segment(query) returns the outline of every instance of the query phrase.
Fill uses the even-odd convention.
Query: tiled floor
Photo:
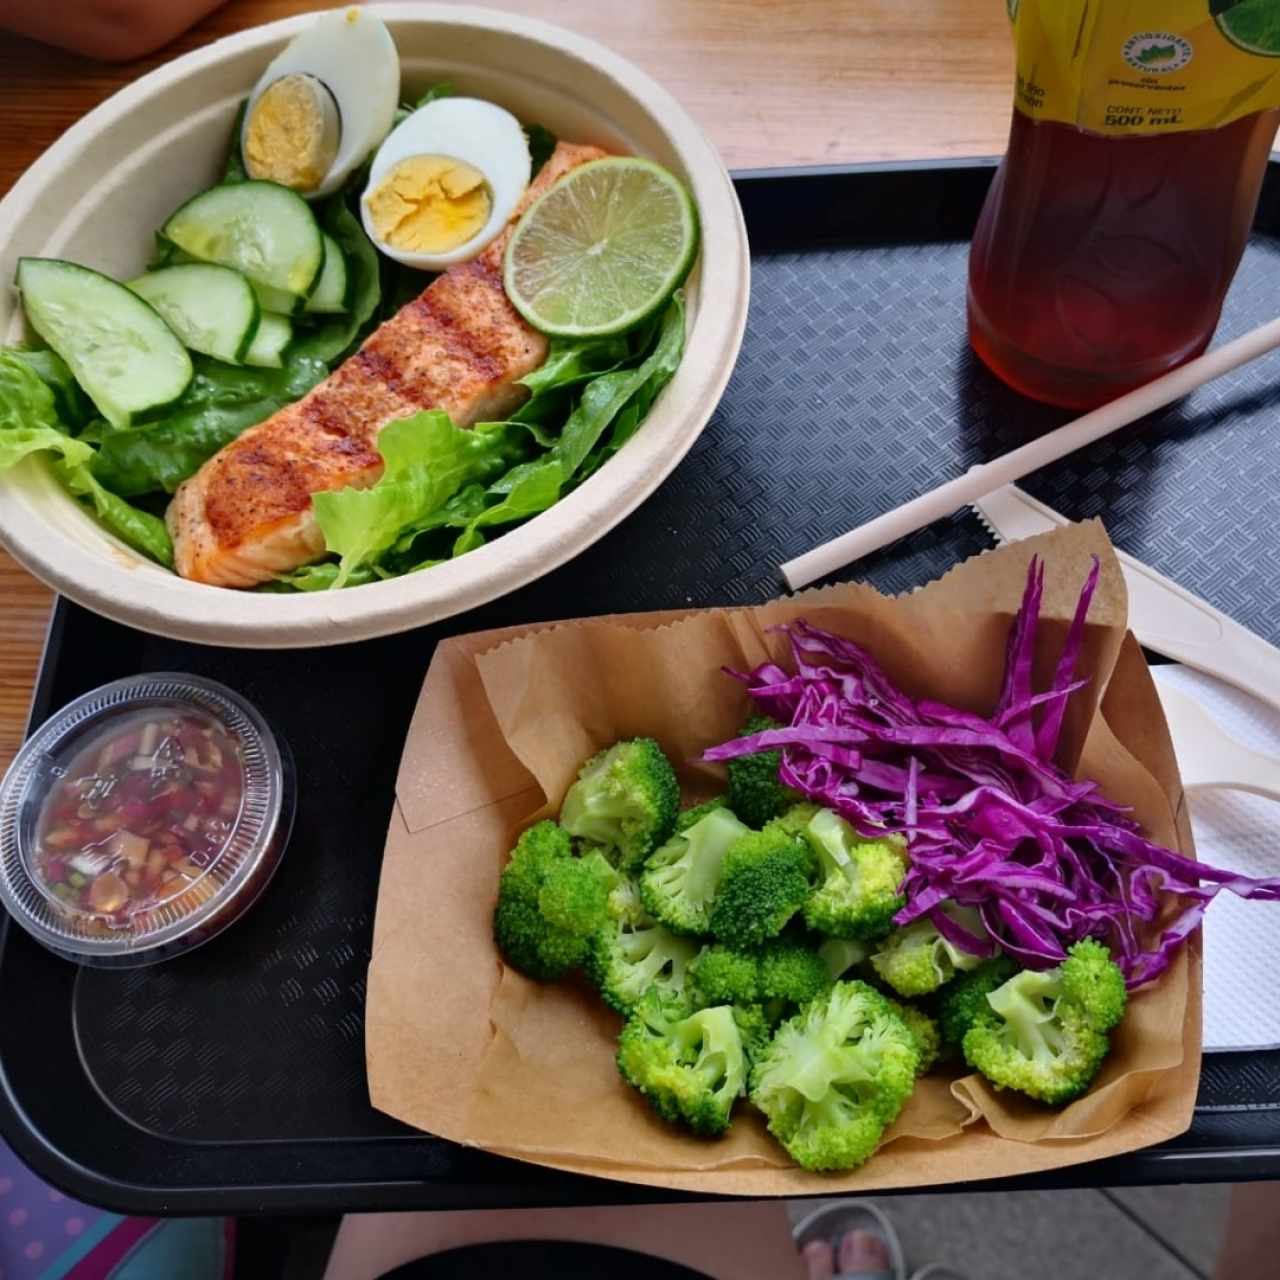
[[[933,1262],[944,1262],[974,1280],[1209,1280],[1225,1217],[1228,1187],[1220,1185],[1111,1190],[895,1196],[876,1201],[898,1228],[911,1269]],[[793,1213],[809,1212],[814,1202],[796,1202]]]
[[[1211,1275],[1226,1215],[1229,1186],[1225,1184],[1210,1185],[1118,1189],[1103,1193],[1160,1241],[1166,1249],[1180,1256],[1196,1274]]]

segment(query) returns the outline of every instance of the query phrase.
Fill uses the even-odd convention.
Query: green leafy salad
[[[41,453],[62,485],[116,537],[163,566],[173,567],[173,548],[163,517],[170,497],[202,464],[248,429],[304,396],[351,355],[374,329],[423,291],[432,277],[380,254],[361,223],[360,194],[370,174],[367,160],[334,193],[306,202],[283,186],[249,178],[241,155],[241,109],[221,184],[195,197],[165,221],[148,273],[122,285],[84,267],[48,259],[23,259],[17,281],[31,326],[49,345],[0,348],[0,471]],[[680,275],[659,303],[617,333],[550,336],[546,362],[521,380],[529,394],[511,419],[459,428],[444,411],[424,411],[386,424],[376,441],[385,468],[373,487],[334,489],[312,495],[328,556],[262,585],[267,591],[311,591],[363,584],[421,570],[470,551],[550,507],[590,476],[632,437],[681,360],[686,331]],[[246,217],[268,221],[288,248],[275,276],[237,261],[227,228]],[[149,333],[147,352],[110,351],[99,319],[123,315],[118,331]],[[525,130],[535,175],[557,144],[548,130],[534,124]],[[400,116],[453,93],[450,84],[438,84]]]

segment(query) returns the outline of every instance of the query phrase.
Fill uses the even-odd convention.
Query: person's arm
[[[129,61],[158,49],[226,1],[222,0],[0,0],[0,27],[76,52],[106,61]]]

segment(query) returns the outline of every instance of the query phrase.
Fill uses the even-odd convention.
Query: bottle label
[[[1015,107],[1031,118],[1058,121],[1107,135],[1144,134],[1218,127],[1261,110],[1280,106],[1280,0],[1008,0],[1017,54]]]

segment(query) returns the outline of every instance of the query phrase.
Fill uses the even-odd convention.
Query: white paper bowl
[[[148,631],[205,643],[268,648],[335,644],[400,631],[464,611],[514,589],[571,559],[635,509],[675,467],[704,427],[731,373],[742,338],[749,294],[749,256],[741,214],[730,179],[708,139],[670,95],[626,60],[567,30],[504,13],[454,5],[390,4],[371,6],[388,24],[400,52],[406,96],[436,79],[450,78],[462,91],[494,100],[524,119],[541,121],[561,137],[655,158],[687,180],[699,206],[703,238],[700,260],[688,284],[689,330],[685,359],[637,434],[605,467],[551,510],[487,546],[441,566],[387,582],[327,593],[276,595],[234,591],[185,581],[137,555],[105,532],[63,491],[37,457],[0,477],[0,540],[21,563],[53,588],[101,614]],[[181,201],[217,180],[236,108],[268,62],[314,15],[304,15],[234,35],[165,65],[115,95],[72,128],[24,175],[0,205],[0,342],[24,337],[20,304],[9,283],[23,255],[64,257],[127,279],[142,268],[152,249],[152,232]]]

